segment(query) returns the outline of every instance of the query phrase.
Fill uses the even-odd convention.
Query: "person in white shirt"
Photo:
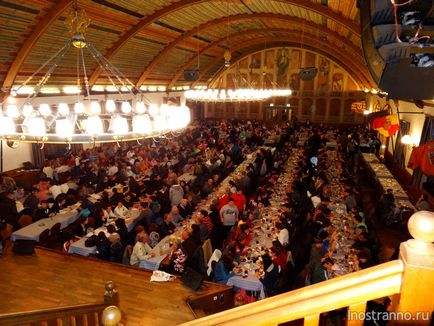
[[[50,164],[46,164],[48,165],[44,167],[42,171],[47,177],[48,178],[52,179],[53,181],[53,177],[54,171],[51,165]]]
[[[113,211],[111,206],[109,205],[105,207],[104,207],[102,211],[103,213],[103,217],[102,215],[103,220],[107,223],[109,223],[116,219],[117,217]]]
[[[132,167],[131,166],[127,166],[126,169],[126,174],[129,178],[130,176],[134,177],[137,175],[132,171]]]
[[[142,232],[137,235],[137,241],[133,249],[132,253],[130,257],[130,265],[137,266],[139,266],[140,262],[141,261],[146,260],[150,258],[155,256],[155,252],[151,252],[152,248],[147,244],[148,235],[144,232]]]
[[[279,231],[278,236],[278,240],[281,244],[282,246],[286,247],[286,246],[289,242],[289,233],[287,229],[280,223],[278,223],[277,222],[276,227]]]
[[[124,206],[122,202],[118,202],[118,203],[115,209],[114,210],[114,214],[118,217],[122,218],[126,218],[126,217],[128,213],[128,209]]]
[[[62,193],[61,187],[58,185],[54,185],[49,188],[49,191],[52,195],[53,199],[56,199],[57,196]]]
[[[112,176],[116,174],[119,171],[117,166],[114,164],[113,164],[108,168],[107,173],[108,176]]]

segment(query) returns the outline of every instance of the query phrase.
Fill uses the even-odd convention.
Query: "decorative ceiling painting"
[[[348,71],[360,87],[371,88],[375,86],[366,67],[360,44],[360,30],[356,0],[341,1],[323,0],[300,1],[296,0],[181,0],[173,1],[151,0],[77,0],[77,5],[86,11],[91,21],[87,37],[108,60],[117,66],[136,86],[147,85],[161,85],[170,89],[175,86],[206,85],[220,73],[225,61],[223,55],[228,49],[232,54],[232,63],[249,54],[265,48],[282,47],[298,47],[330,58]],[[0,82],[4,92],[24,80],[61,47],[67,34],[64,23],[71,9],[72,0],[5,0],[0,2],[1,21],[0,38],[2,45],[0,52]],[[277,58],[274,52],[267,60],[268,73],[274,76],[279,65],[279,78],[272,81],[290,85],[295,66],[297,51],[285,52]],[[56,72],[51,79],[58,85],[74,84],[74,58],[65,57],[65,68]],[[94,65],[90,71],[89,86],[110,84],[107,76]],[[328,88],[333,87],[332,79],[336,77],[335,86],[342,80],[346,84],[346,75],[333,77],[336,69],[330,64],[330,76],[327,80]],[[194,81],[184,79],[184,70],[198,69],[198,79]],[[251,69],[256,69],[254,61],[249,63]],[[314,56],[302,60],[318,60]],[[317,80],[323,78],[319,70]]]
[[[354,93],[362,90],[352,76],[340,65],[326,57],[304,49],[285,47],[276,48],[259,51],[251,54],[237,61],[229,69],[223,70],[217,78],[210,83],[211,87],[218,88],[240,88],[252,86],[260,88],[290,88],[293,92],[293,96],[314,96],[318,97],[327,96],[346,96],[341,93]]]

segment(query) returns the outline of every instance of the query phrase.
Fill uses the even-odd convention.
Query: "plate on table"
[[[242,275],[244,271],[243,272],[243,268],[239,267],[235,267],[233,270],[236,275]]]

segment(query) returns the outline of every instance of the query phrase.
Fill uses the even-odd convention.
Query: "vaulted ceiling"
[[[192,84],[183,79],[183,69],[200,69],[200,83],[207,84],[224,64],[223,54],[226,49],[230,50],[234,59],[256,50],[272,46],[289,45],[307,48],[327,56],[349,68],[362,88],[375,86],[369,75],[362,53],[356,0],[175,0],[171,1],[155,0],[77,0],[79,8],[85,10],[92,22],[85,36],[123,73],[136,85],[160,85],[169,87]],[[71,0],[0,0],[0,83],[4,90],[22,82],[31,75],[48,59],[63,46],[70,36],[64,21],[71,10]],[[50,79],[51,83],[60,85],[75,84],[76,74],[76,56],[68,53]],[[90,57],[86,58],[90,85],[109,84],[107,77]]]

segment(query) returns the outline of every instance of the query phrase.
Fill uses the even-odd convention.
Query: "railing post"
[[[116,291],[114,282],[110,281],[108,281],[105,285],[104,301],[105,302],[109,304],[116,305],[118,305],[119,299],[117,289]]]
[[[398,301],[395,306],[394,313],[390,318],[393,325],[429,325],[434,307],[433,293],[434,289],[434,213],[427,211],[419,211],[412,215],[408,223],[408,228],[410,233],[414,239],[409,240],[400,244],[400,259],[404,266],[404,270],[402,278],[402,283]],[[397,318],[393,322],[392,318]]]

